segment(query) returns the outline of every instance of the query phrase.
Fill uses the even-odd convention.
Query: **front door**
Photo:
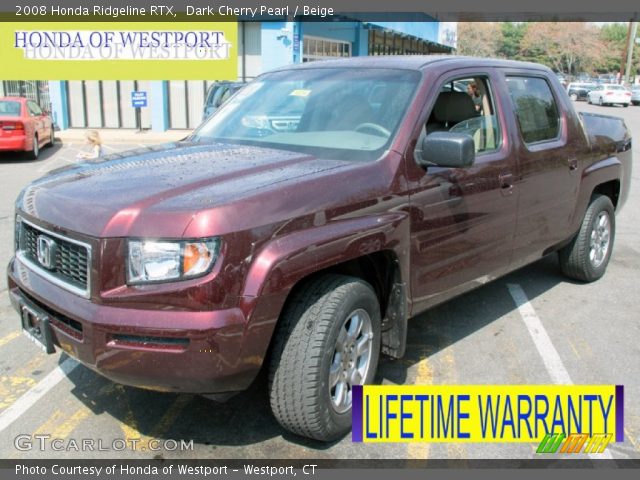
[[[451,131],[467,133],[474,138],[476,153],[475,164],[467,168],[419,167],[414,158],[420,152],[407,152],[406,163],[410,192],[411,230],[411,285],[414,314],[470,288],[484,283],[507,271],[510,263],[515,225],[518,193],[513,184],[514,166],[511,143],[508,139],[503,112],[502,100],[494,95],[497,83],[493,70],[478,72],[465,70],[450,73],[440,79],[438,91],[427,101],[433,104],[416,133],[418,146],[422,137],[436,131]]]

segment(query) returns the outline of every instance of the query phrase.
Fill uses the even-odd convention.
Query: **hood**
[[[16,207],[31,216],[65,229],[97,237],[149,235],[171,237],[180,237],[198,212],[205,209],[237,203],[238,209],[242,209],[242,203],[270,189],[286,189],[287,185],[299,182],[302,177],[321,176],[327,171],[349,167],[350,162],[318,159],[312,156],[275,149],[215,143],[178,142],[145,148],[107,156],[100,159],[56,170],[29,185],[21,194]]]

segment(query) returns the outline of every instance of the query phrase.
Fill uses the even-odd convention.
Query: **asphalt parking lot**
[[[0,431],[0,458],[153,458],[349,458],[437,458],[456,459],[479,458],[534,458],[533,444],[456,444],[388,445],[352,444],[350,437],[329,445],[303,440],[284,431],[270,415],[264,379],[259,379],[251,389],[221,404],[196,396],[159,393],[115,385],[61,354],[45,355],[20,333],[18,316],[9,304],[5,280],[0,281]],[[640,458],[640,328],[637,290],[640,280],[640,168],[635,168],[628,203],[618,217],[614,253],[606,276],[589,286],[569,281],[561,275],[555,256],[548,257],[411,320],[407,356],[401,361],[383,360],[378,380],[387,383],[454,384],[543,384],[558,381],[547,368],[541,349],[523,316],[523,308],[532,307],[542,327],[535,332],[546,332],[562,366],[561,377],[576,384],[623,384],[625,388],[625,442],[609,446],[613,458]],[[44,150],[39,161],[17,160],[15,155],[0,155],[0,264],[5,266],[12,254],[13,202],[22,186],[51,169],[73,162],[78,145],[66,144]],[[110,447],[114,439],[134,440],[125,451],[41,451],[38,445],[23,451],[14,446],[16,436],[42,434],[55,438],[98,439]],[[597,107],[580,102],[578,109],[623,116],[635,137],[634,157],[640,159],[640,107]],[[175,450],[173,440],[193,441],[193,449]],[[138,145],[112,144],[107,149],[124,150]],[[59,375],[61,364],[69,375]]]

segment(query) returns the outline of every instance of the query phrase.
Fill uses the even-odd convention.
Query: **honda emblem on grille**
[[[48,237],[40,234],[37,238],[37,258],[40,264],[44,267],[48,269],[52,269],[55,264],[55,256],[56,244],[54,240]]]

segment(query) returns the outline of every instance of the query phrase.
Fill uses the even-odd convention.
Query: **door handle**
[[[513,192],[513,174],[508,173],[498,175],[500,187],[502,195],[507,196],[511,195]]]

